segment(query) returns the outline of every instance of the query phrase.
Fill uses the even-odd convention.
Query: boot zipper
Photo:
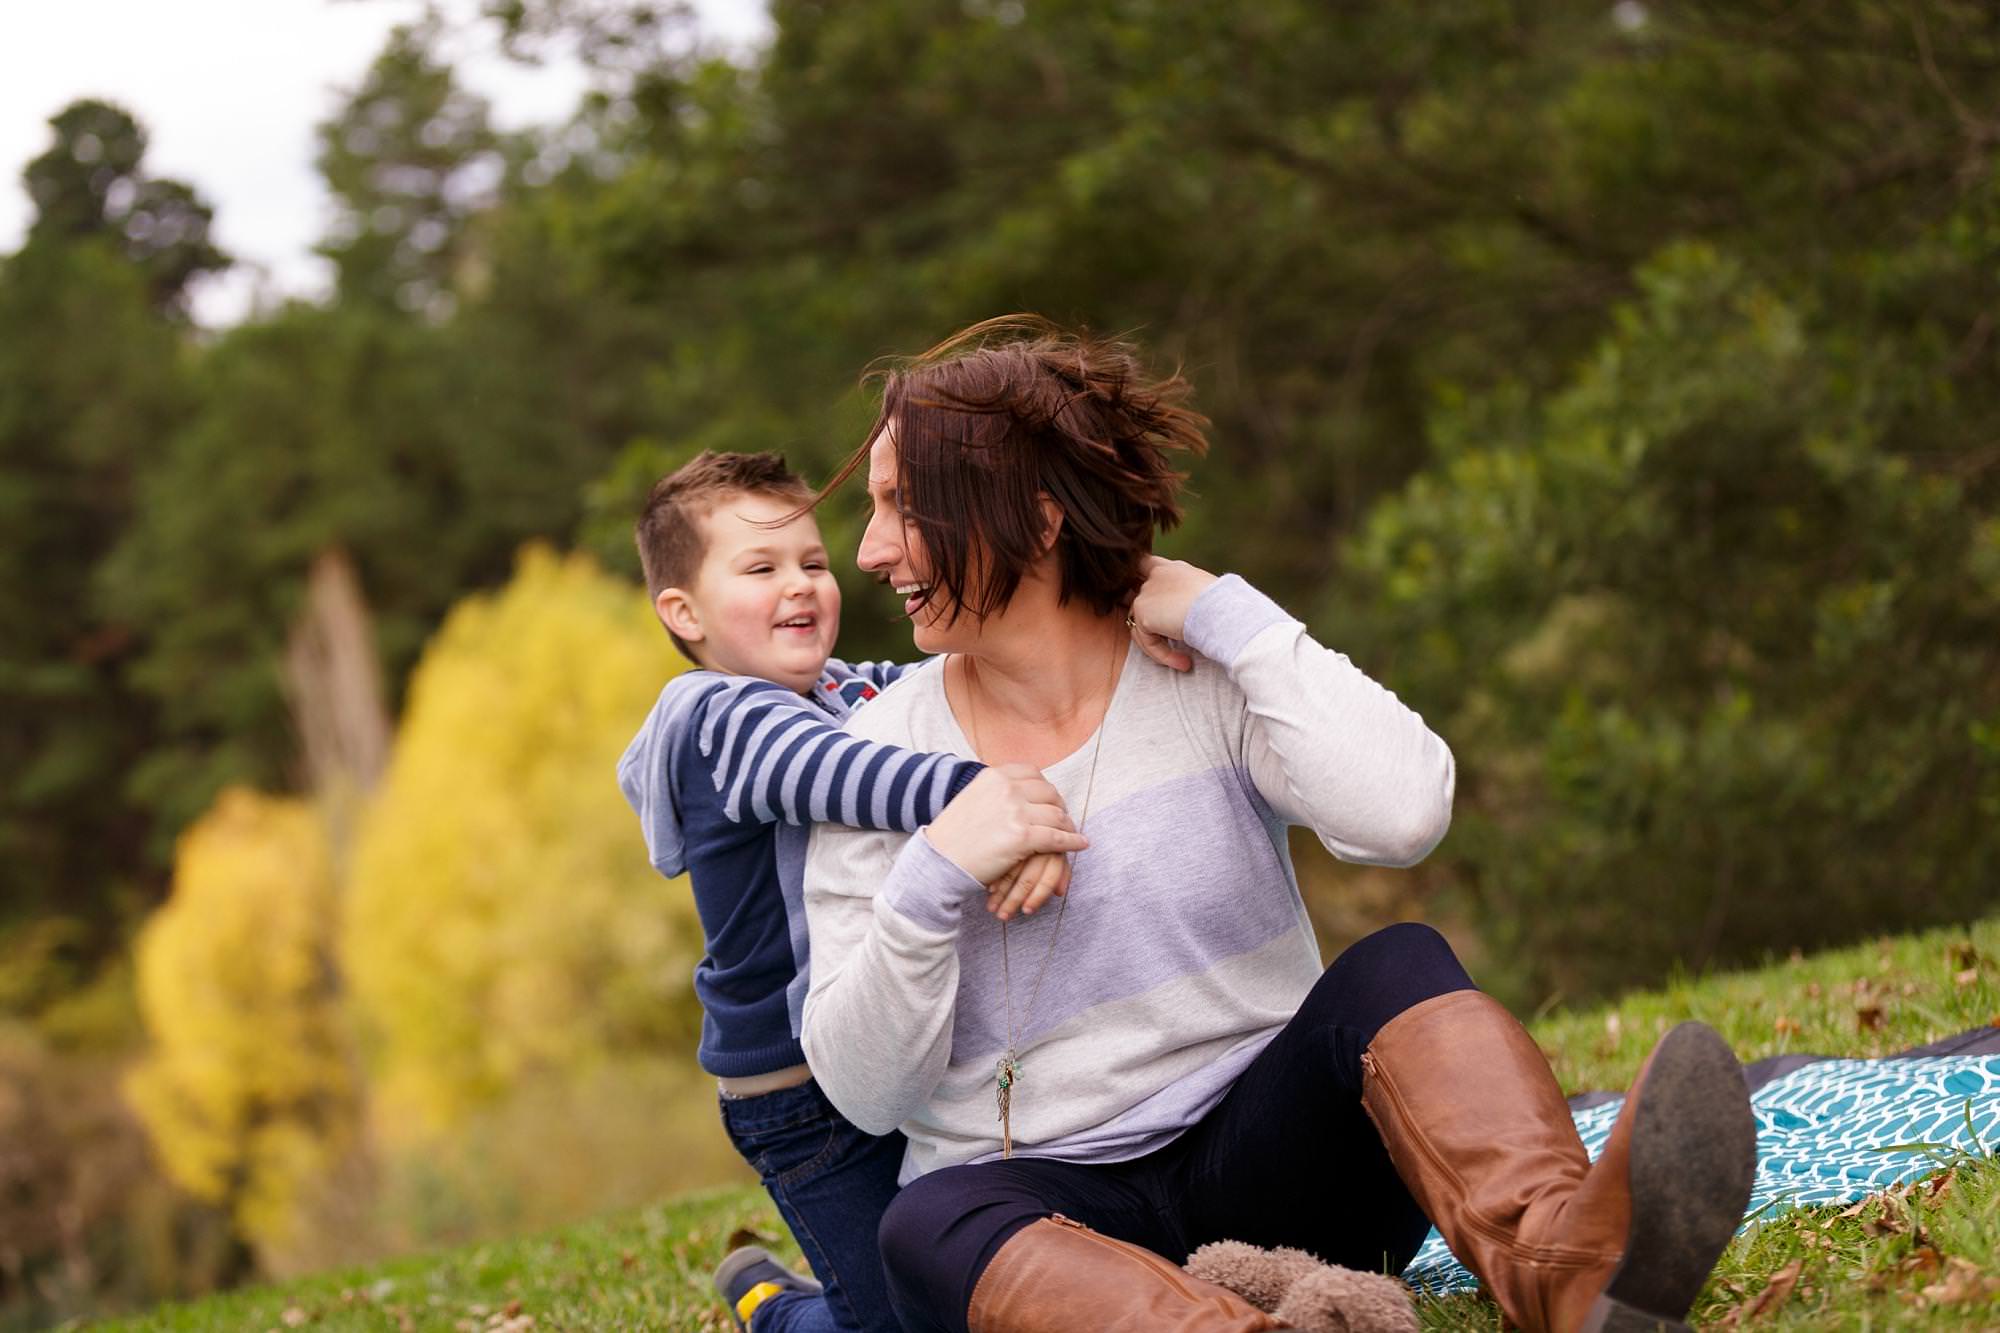
[[[1142,1247],[1114,1241],[1084,1224],[1059,1213],[1049,1214],[1046,1220],[1072,1230],[1129,1260],[1151,1269],[1172,1285],[1182,1294],[1192,1296],[1197,1294],[1197,1289],[1190,1284],[1194,1281],[1184,1268]]]

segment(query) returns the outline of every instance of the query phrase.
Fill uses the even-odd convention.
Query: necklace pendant
[[[1012,1158],[1011,1122],[1011,1107],[1012,1089],[1018,1078],[1018,1064],[1011,1051],[1001,1057],[996,1066],[996,1096],[999,1120],[1003,1129],[1002,1159]]]

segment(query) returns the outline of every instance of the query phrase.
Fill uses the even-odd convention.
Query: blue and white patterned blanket
[[[1919,1178],[1938,1168],[1938,1150],[1879,1151],[1892,1145],[1929,1144],[1976,1153],[2000,1151],[2000,1056],[1937,1057],[1818,1061],[1771,1081],[1751,1095],[1758,1129],[1758,1170],[1745,1224],[1785,1208],[1812,1203],[1851,1203],[1887,1187]],[[1474,1289],[1476,1282],[1433,1231],[1402,1276],[1416,1288],[1435,1294]],[[1579,1132],[1593,1159],[1598,1155],[1624,1100],[1620,1098],[1574,1113]]]

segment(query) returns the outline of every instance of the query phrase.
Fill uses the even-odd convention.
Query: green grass
[[[708,1286],[708,1273],[738,1229],[757,1232],[794,1262],[798,1258],[768,1202],[753,1189],[709,1192],[542,1235],[233,1292],[98,1327],[138,1330],[411,1330],[485,1333],[568,1330],[724,1330],[731,1327]],[[1688,979],[1593,1010],[1542,1017],[1532,1027],[1567,1089],[1624,1087],[1659,1034],[1684,1018],[1698,1018],[1721,1030],[1744,1060],[1794,1051],[1879,1056],[2000,1019],[2000,918],[1973,926],[1890,940],[1733,974]],[[1927,1181],[1871,1199],[1859,1208],[1807,1208],[1776,1215],[1730,1247],[1695,1312],[1702,1325],[1770,1329],[2000,1328],[2000,1161],[1962,1156],[1943,1161]],[[1421,1302],[1425,1330],[1498,1330],[1500,1313],[1489,1301],[1467,1295]]]
[[[794,1261],[798,1256],[767,1198],[754,1187],[689,1194],[661,1204],[532,1237],[482,1244],[430,1256],[410,1256],[362,1268],[229,1292],[191,1303],[160,1306],[139,1316],[92,1328],[250,1333],[265,1329],[475,1331],[482,1333],[571,1330],[725,1330],[733,1327],[714,1298],[708,1275],[738,1229],[753,1231]]]

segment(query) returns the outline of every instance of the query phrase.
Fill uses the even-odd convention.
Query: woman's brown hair
[[[1062,603],[1077,598],[1103,615],[1117,610],[1136,592],[1154,534],[1181,520],[1178,498],[1185,475],[1174,468],[1174,455],[1204,453],[1207,419],[1185,404],[1191,388],[1179,374],[1149,375],[1131,345],[1061,328],[1035,315],[1012,315],[975,324],[916,357],[869,374],[882,385],[882,406],[868,437],[820,492],[822,499],[865,466],[875,442],[889,429],[898,461],[899,504],[922,535],[930,582],[925,599],[941,591],[954,607],[983,618],[1005,606],[1046,546],[1042,495],[1052,498],[1064,516],[1056,541]]]

